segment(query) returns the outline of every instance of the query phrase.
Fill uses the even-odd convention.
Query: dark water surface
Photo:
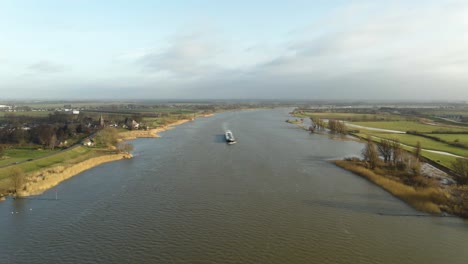
[[[443,217],[414,217],[386,216],[378,213],[397,214],[420,214],[362,178],[329,164],[328,160],[359,154],[362,146],[355,142],[330,140],[327,136],[311,135],[285,122],[287,110],[278,110],[261,110],[225,113],[182,125],[173,130],[163,133],[161,139],[140,139],[133,141],[138,156],[131,160],[116,161],[91,169],[32,199],[10,200],[0,203],[0,263],[343,263],[468,263],[468,224],[459,218]],[[231,129],[239,142],[234,145],[225,145],[222,135],[225,129]]]

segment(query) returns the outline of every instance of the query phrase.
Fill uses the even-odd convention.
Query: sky
[[[395,0],[343,1],[335,0],[243,1],[221,1],[202,0],[198,1],[46,0],[0,0],[0,99],[194,99],[250,99],[353,100],[445,100],[468,101],[468,1],[420,0],[404,1]]]

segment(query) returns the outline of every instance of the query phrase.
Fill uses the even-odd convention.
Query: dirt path
[[[384,132],[392,133],[405,134],[407,133],[403,131],[393,130],[384,129],[368,127],[359,125],[352,124],[347,122],[345,122],[346,126],[357,128],[360,128],[368,130]]]

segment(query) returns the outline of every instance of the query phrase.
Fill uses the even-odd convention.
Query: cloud
[[[187,34],[179,34],[156,45],[130,50],[111,62],[115,70],[107,76],[104,70],[99,83],[93,78],[88,87],[108,87],[107,91],[119,86],[131,87],[129,94],[150,98],[160,96],[171,98],[182,97],[205,98],[244,98],[367,99],[468,99],[468,33],[468,3],[461,1],[409,1],[357,1],[339,7],[309,25],[301,25],[290,30],[291,34],[280,35],[274,30],[264,29],[264,36],[248,36],[228,28],[218,31],[197,31]],[[47,61],[42,61],[28,67],[33,72],[62,72],[66,67]]]
[[[313,38],[299,41],[290,47],[290,51],[294,56],[281,56],[274,59],[267,65],[280,73],[286,72],[328,74],[333,72],[340,75],[355,74],[378,71],[386,73],[398,73],[405,75],[409,72],[417,74],[438,74],[444,78],[444,71],[439,71],[446,66],[457,67],[460,71],[467,70],[468,64],[459,64],[455,66],[452,62],[455,58],[459,61],[466,61],[468,53],[468,39],[465,34],[468,30],[467,18],[468,14],[468,5],[436,4],[420,6],[413,8],[405,4],[388,8],[378,3],[364,8],[347,8],[353,10],[352,16],[328,18],[333,20],[335,25],[343,25]],[[452,78],[455,76],[451,75],[446,77]]]
[[[188,94],[195,94],[199,97],[271,98],[338,99],[419,99],[423,100],[444,99],[457,100],[468,99],[468,74],[468,36],[468,4],[447,2],[443,4],[438,2],[416,7],[403,3],[390,6],[380,4],[352,5],[346,7],[327,17],[324,21],[333,21],[333,26],[321,25],[327,29],[311,31],[305,30],[288,41],[286,45],[275,48],[278,53],[272,54],[267,62],[260,61],[252,67],[232,70],[225,66],[219,74],[194,82]],[[244,49],[246,53],[254,49]],[[255,50],[262,49],[255,45]],[[320,26],[312,25],[316,29]]]
[[[151,73],[166,73],[171,76],[182,76],[189,79],[203,76],[217,71],[220,67],[216,62],[216,58],[218,54],[219,50],[216,44],[212,39],[208,39],[203,33],[193,33],[188,35],[179,36],[170,41],[168,46],[164,48],[154,48],[134,53],[134,57],[137,63],[142,66],[145,71]]]
[[[29,66],[28,69],[33,72],[38,73],[57,73],[62,72],[67,70],[66,66],[61,64],[57,64],[49,61],[43,60]]]

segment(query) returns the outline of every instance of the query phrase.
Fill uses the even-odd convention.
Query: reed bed
[[[450,197],[449,193],[439,188],[431,186],[421,187],[415,187],[407,185],[397,180],[389,178],[384,175],[378,174],[371,170],[366,168],[360,163],[353,161],[338,160],[334,163],[341,167],[365,178],[382,188],[396,197],[404,201],[416,209],[428,213],[437,214],[441,213],[441,208],[445,208],[450,201]]]

